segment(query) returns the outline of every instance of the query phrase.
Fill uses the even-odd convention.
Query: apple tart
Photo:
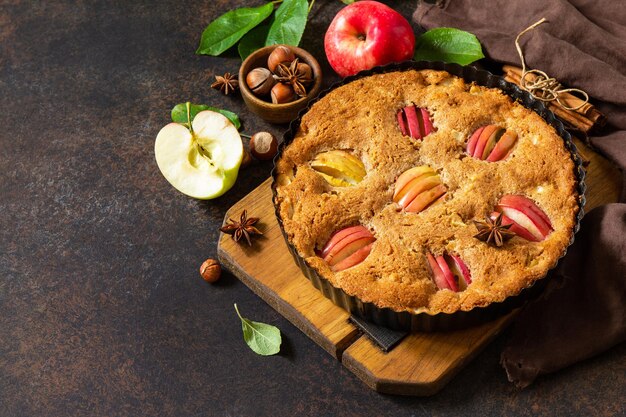
[[[528,107],[543,106],[515,87],[515,94],[526,102],[522,105],[501,89],[480,85],[466,73],[473,70],[496,87],[505,81],[483,71],[447,65],[448,71],[422,69],[415,63],[383,69],[348,79],[314,102],[288,132],[275,165],[273,191],[277,216],[287,243],[305,274],[335,302],[363,316],[388,325],[390,321],[379,317],[392,317],[391,327],[417,328],[413,316],[451,315],[505,302],[544,277],[571,244],[582,212],[584,186],[580,161],[571,140]]]

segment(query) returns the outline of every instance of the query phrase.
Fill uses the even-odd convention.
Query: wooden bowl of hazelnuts
[[[285,123],[295,119],[299,111],[306,106],[310,99],[314,98],[320,91],[322,83],[322,73],[318,62],[311,54],[300,48],[287,45],[272,45],[257,50],[244,60],[239,71],[240,88],[243,99],[250,110],[265,120],[274,123]]]

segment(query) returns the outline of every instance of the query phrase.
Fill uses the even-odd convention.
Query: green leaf
[[[441,61],[466,65],[484,57],[480,43],[475,35],[455,28],[435,28],[426,32],[419,37],[416,42],[415,60]]]
[[[242,126],[238,115],[230,111],[202,104],[190,104],[189,108],[190,120],[192,121],[198,113],[205,110],[209,110],[217,112],[223,115],[229,119],[238,130]],[[188,128],[187,103],[180,103],[173,108],[171,112],[172,121],[184,125]]]
[[[305,0],[284,0],[280,6],[276,11],[274,21],[271,26],[265,42],[265,46],[276,44],[285,44],[297,46],[300,41],[306,25],[308,13],[308,2]]]
[[[229,11],[216,19],[207,26],[202,34],[201,41],[196,53],[216,56],[222,53],[232,46],[248,32],[259,24],[269,16],[274,9],[274,3],[267,3],[263,5],[253,8],[241,8]]]
[[[280,346],[282,341],[281,335],[279,329],[274,326],[263,323],[252,321],[241,316],[236,304],[234,304],[235,309],[242,323],[243,336],[245,341],[252,350],[257,354],[265,356],[277,354],[280,350]]]
[[[211,110],[219,113],[223,115],[231,121],[237,130],[239,130],[241,126],[241,123],[239,118],[237,114],[228,110],[220,109],[215,107],[209,106],[208,106],[206,110]]]
[[[265,46],[265,41],[267,37],[270,27],[269,23],[268,25],[261,25],[256,27],[246,34],[241,40],[238,44],[238,51],[240,56],[242,60],[245,60],[252,52]]]

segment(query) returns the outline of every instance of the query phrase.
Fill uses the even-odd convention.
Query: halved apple
[[[325,245],[319,254],[326,263],[336,272],[344,270],[361,262],[369,255],[373,243],[376,239],[368,229],[361,225],[341,229],[334,233]]]
[[[441,182],[439,175],[430,166],[418,166],[410,169],[401,174],[396,181],[394,189],[393,201],[395,202],[406,211],[416,213],[423,210],[432,204],[446,193],[446,188]]]
[[[506,217],[502,219],[507,222],[511,222],[520,228],[525,230],[527,233],[522,232],[512,225],[511,230],[517,233],[519,236],[531,241],[542,241],[554,230],[547,215],[531,200],[524,196],[518,195],[505,195],[500,200],[495,210],[499,213],[503,213]]]
[[[158,134],[155,143],[155,157],[160,171],[171,185],[184,194],[199,199],[211,199],[222,195],[232,187],[236,180],[243,155],[243,148],[241,138],[233,123],[220,113],[207,110],[198,113],[193,120],[191,130],[181,124],[171,123],[162,128]]]
[[[329,184],[339,187],[344,187],[358,184],[366,176],[366,171],[363,162],[358,158],[349,152],[342,150],[332,150],[317,154],[313,161],[311,161],[311,167],[321,175]]]
[[[517,141],[517,134],[506,130],[495,125],[488,125],[479,128],[471,136],[467,143],[466,149],[468,154],[478,159],[494,162],[501,160],[507,157]]]
[[[465,290],[472,281],[470,271],[460,257],[454,255],[446,254],[435,256],[427,252],[427,259],[433,275],[433,280],[436,286],[441,290],[446,289],[457,292]]]
[[[433,125],[428,112],[425,108],[419,108],[414,105],[407,106],[399,110],[396,115],[399,127],[403,135],[412,137],[412,138],[420,140],[431,133],[436,130]]]

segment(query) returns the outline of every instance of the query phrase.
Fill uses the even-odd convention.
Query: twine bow
[[[555,101],[563,108],[569,110],[576,110],[582,107],[589,101],[589,96],[585,91],[575,88],[563,88],[562,84],[558,82],[555,78],[549,76],[543,71],[535,69],[527,70],[525,61],[519,41],[522,35],[547,21],[544,17],[538,21],[519,33],[515,40],[516,48],[522,64],[522,72],[520,86],[531,94],[535,98],[544,102],[550,102]],[[575,107],[571,107],[560,100],[560,95],[564,93],[570,93],[575,92],[584,96],[584,101],[579,105]],[[529,74],[535,75],[532,79],[526,79]]]

